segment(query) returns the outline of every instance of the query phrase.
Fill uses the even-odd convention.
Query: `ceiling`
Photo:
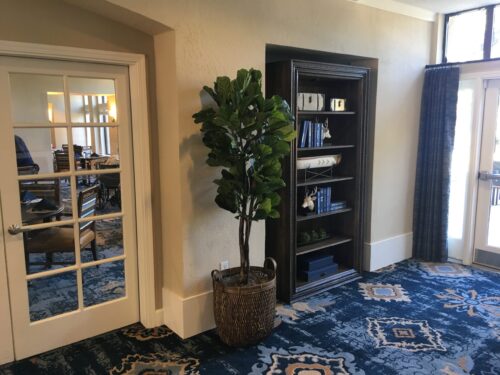
[[[480,7],[486,5],[496,4],[500,3],[500,0],[395,0],[398,2],[403,3],[428,10],[433,12],[440,13],[448,13]]]

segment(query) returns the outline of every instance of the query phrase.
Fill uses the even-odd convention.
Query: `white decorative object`
[[[311,211],[314,211],[315,206],[314,201],[315,199],[316,201],[317,188],[316,186],[312,193],[309,193],[307,189],[306,188],[304,199],[302,206],[303,208],[307,208]]]
[[[305,111],[323,111],[325,104],[325,95],[317,93],[298,93],[297,98],[297,109]]]
[[[345,111],[346,109],[346,105],[345,107],[346,101],[346,99],[337,98],[333,98],[331,99],[330,100],[330,110],[333,111]]]
[[[335,154],[337,155],[332,155],[313,157],[306,157],[297,159],[297,169],[301,170],[302,169],[317,168],[321,168],[328,167],[339,164],[341,160],[341,154]]]
[[[328,123],[324,123],[326,124],[323,124],[323,129],[322,134],[323,140],[326,139],[331,139],[331,136],[330,131],[328,125]]]

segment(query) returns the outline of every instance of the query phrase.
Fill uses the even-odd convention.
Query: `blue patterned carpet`
[[[258,345],[243,349],[230,349],[220,343],[213,331],[187,340],[181,340],[164,326],[150,331],[138,324],[0,368],[0,375],[21,374],[266,374],[302,375],[353,374],[440,374],[451,375],[464,374],[487,375],[500,374],[500,274],[452,264],[435,264],[406,261],[374,273],[368,273],[361,282],[352,283],[292,305],[280,305],[276,311],[284,320],[271,336]]]

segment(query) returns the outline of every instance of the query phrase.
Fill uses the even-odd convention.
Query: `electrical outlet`
[[[220,271],[225,270],[229,268],[229,261],[227,260],[225,260],[220,262]]]

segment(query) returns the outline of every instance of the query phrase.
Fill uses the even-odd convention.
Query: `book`
[[[322,213],[321,208],[322,210],[322,199],[323,193],[322,189],[318,189],[316,197],[317,197],[316,202],[316,214],[318,214]]]
[[[332,190],[331,185],[329,188],[328,186],[327,195],[326,204],[326,208],[329,212],[331,209],[331,196]]]
[[[324,127],[323,129],[324,124],[322,123],[321,123],[319,125],[319,146],[322,147],[323,147],[323,139]]]
[[[307,147],[313,147],[313,136],[312,138],[313,132],[313,126],[311,122],[309,121],[308,120],[309,126],[308,124],[307,135]]]
[[[331,187],[332,186],[327,186],[329,187],[326,187],[325,197],[323,206],[324,208],[324,212],[328,212],[330,211]]]
[[[315,147],[320,147],[321,145],[321,124],[317,122],[315,124]]]
[[[345,201],[333,201],[335,202],[331,202],[330,207],[331,210],[333,211],[343,209],[347,207],[347,202]]]
[[[299,147],[304,148],[302,147],[306,147],[307,137],[309,129],[310,123],[310,121],[304,120],[302,124],[301,130]]]

